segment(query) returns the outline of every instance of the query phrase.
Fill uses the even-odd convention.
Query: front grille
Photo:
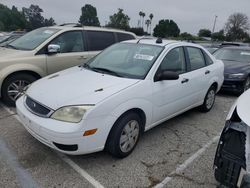
[[[33,113],[40,116],[49,116],[49,115],[51,112],[52,111],[48,108],[42,105],[31,98],[27,96],[26,99],[26,101],[25,102],[29,110]]]

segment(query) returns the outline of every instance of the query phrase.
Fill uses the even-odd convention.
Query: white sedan
[[[221,61],[216,59],[206,50],[201,46],[190,43],[157,39],[140,39],[119,43],[109,47],[86,64],[53,74],[33,83],[22,97],[16,103],[18,115],[27,131],[37,139],[48,146],[55,149],[68,154],[85,154],[100,151],[105,148],[115,157],[125,157],[133,151],[142,133],[167,120],[192,108],[199,106],[202,111],[208,111],[213,107],[216,92],[220,90],[223,80],[224,65]]]

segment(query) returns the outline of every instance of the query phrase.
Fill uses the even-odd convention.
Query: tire
[[[215,86],[211,86],[208,91],[204,99],[204,101],[202,105],[200,107],[200,111],[203,112],[207,112],[211,110],[214,104],[215,100],[216,90]]]
[[[135,113],[131,112],[131,113],[126,114],[117,120],[117,121],[112,128],[107,141],[106,148],[110,153],[113,156],[119,158],[123,158],[128,156],[133,151],[137,144],[141,135],[142,131],[142,121],[140,117]]]
[[[6,79],[3,84],[2,89],[2,98],[4,103],[9,106],[15,106],[15,102],[23,93],[26,86],[37,80],[34,76],[27,74],[15,74],[7,78]],[[10,92],[11,91],[13,92]]]

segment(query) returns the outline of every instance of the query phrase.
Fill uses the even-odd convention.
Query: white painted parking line
[[[163,188],[167,187],[167,184],[173,179],[173,175],[181,173],[195,160],[201,156],[212,144],[217,142],[219,140],[220,136],[216,136],[205,145],[201,148],[195,153],[187,159],[184,163],[180,165],[173,171],[169,174],[169,176],[164,179],[161,183],[157,184],[154,188]]]
[[[91,176],[84,170],[78,165],[65,155],[61,153],[57,153],[61,159],[69,165],[77,172],[89,182],[96,188],[104,188],[104,186],[102,185],[96,180]]]
[[[96,188],[104,188],[104,186],[102,185],[90,175],[78,165],[70,159],[70,158],[63,154],[58,152],[56,152],[59,157],[72,168],[85,179]],[[13,114],[13,117],[18,121],[21,123],[21,122],[18,116],[10,109],[4,105],[2,104],[0,104],[0,106],[2,106],[8,113]]]

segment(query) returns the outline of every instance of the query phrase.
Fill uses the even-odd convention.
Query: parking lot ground
[[[21,125],[14,117],[2,107],[0,107],[0,141],[2,141],[14,157],[16,165],[18,164],[21,170],[28,178],[31,181],[40,187],[93,187],[93,182],[88,177],[106,187],[152,187],[160,183],[167,178],[171,179],[163,186],[168,187],[216,187],[217,183],[214,178],[212,168],[215,151],[217,144],[218,137],[224,125],[226,116],[232,104],[236,97],[228,95],[219,94],[214,107],[209,113],[202,113],[195,109],[191,110],[156,127],[145,133],[142,137],[136,148],[131,155],[123,159],[116,159],[112,157],[105,151],[87,155],[77,156],[67,156],[72,163],[71,166],[67,163],[53,150],[35,140]],[[20,175],[15,170],[15,165],[11,164],[10,160],[2,153],[3,149],[0,142],[0,168],[0,183],[0,187],[23,187],[20,181]],[[180,165],[184,168],[178,172]]]

